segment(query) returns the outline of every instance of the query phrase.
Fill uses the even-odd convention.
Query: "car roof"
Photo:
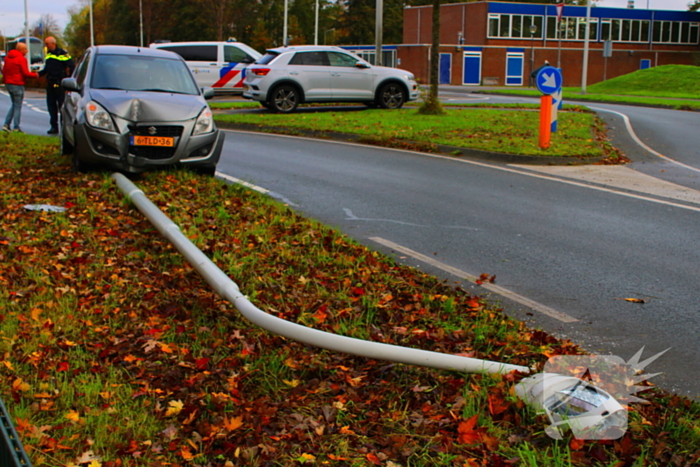
[[[226,45],[233,45],[243,49],[247,53],[257,58],[261,56],[259,52],[243,42],[225,41],[192,41],[190,42],[158,42],[152,43],[148,46],[155,49],[173,46],[196,46],[201,45],[206,46],[223,44]]]
[[[309,51],[331,51],[348,52],[341,48],[334,46],[324,46],[302,45],[296,46],[276,47],[278,48],[267,49],[267,52],[271,52],[281,54],[286,52]]]
[[[110,45],[100,45],[91,47],[96,54],[131,55],[138,55],[154,57],[171,58],[181,58],[178,54],[168,51],[143,47],[132,46]]]

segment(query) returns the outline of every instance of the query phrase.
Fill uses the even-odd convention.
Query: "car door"
[[[159,46],[158,48],[171,51],[176,53],[183,57],[183,58],[194,75],[197,82],[200,87],[205,86],[214,87],[214,85],[220,78],[219,73],[220,67],[218,53],[218,44],[199,45],[175,45]]]
[[[373,73],[370,66],[356,57],[342,52],[328,51],[328,57],[331,69],[330,74],[333,99],[370,100],[374,99],[373,78]]]
[[[74,131],[74,124],[77,118],[78,110],[82,97],[80,92],[75,92],[71,91],[67,93],[61,110],[62,114],[61,122],[64,127],[64,133],[72,144],[75,144]],[[73,74],[79,87],[82,89],[85,83],[88,69],[91,59],[91,54],[89,50],[78,64]]]
[[[255,58],[250,55],[240,48],[234,45],[223,44],[223,59],[219,73],[219,78],[212,87],[227,90],[242,91],[243,83],[245,76],[245,68],[250,64],[254,62]]]
[[[301,51],[296,53],[290,60],[288,70],[289,77],[297,81],[303,88],[306,101],[330,100],[332,97],[330,74],[330,69],[326,52],[324,51]]]

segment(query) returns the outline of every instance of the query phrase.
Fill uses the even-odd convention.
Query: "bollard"
[[[552,95],[542,95],[541,97],[540,120],[539,145],[541,149],[548,149],[550,145],[551,134],[552,102]]]

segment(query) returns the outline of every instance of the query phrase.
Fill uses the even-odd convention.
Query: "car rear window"
[[[97,89],[106,89],[136,91],[150,91],[197,95],[199,90],[187,66],[182,60],[134,55],[101,54],[96,56],[92,74],[91,87]]]
[[[274,52],[268,51],[266,54],[255,62],[257,64],[266,65],[270,63],[277,58],[280,54],[276,52]]]

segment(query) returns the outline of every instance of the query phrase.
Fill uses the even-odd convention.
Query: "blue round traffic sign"
[[[535,78],[537,89],[544,94],[555,94],[562,86],[563,79],[560,70],[551,66],[545,66],[540,68]]]

